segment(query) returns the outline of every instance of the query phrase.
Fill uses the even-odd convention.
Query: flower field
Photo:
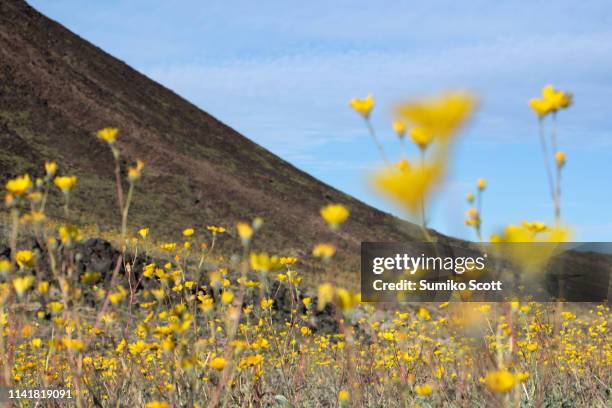
[[[71,389],[71,399],[43,401],[38,404],[77,406],[215,407],[220,406],[333,407],[501,407],[604,407],[612,405],[612,344],[608,325],[612,317],[608,305],[522,302],[484,303],[457,302],[409,304],[393,309],[362,303],[352,278],[340,275],[334,256],[351,209],[339,204],[322,205],[320,215],[337,241],[314,242],[306,250],[325,272],[315,280],[300,268],[300,259],[293,254],[274,254],[253,250],[253,243],[266,232],[264,219],[236,220],[235,225],[177,225],[181,240],[169,240],[155,234],[155,225],[138,226],[130,224],[130,208],[138,196],[134,191],[147,169],[141,160],[124,170],[117,128],[100,129],[96,137],[111,150],[115,161],[117,213],[121,227],[110,239],[114,247],[105,270],[90,269],[83,253],[91,234],[82,227],[48,217],[45,210],[51,189],[58,189],[63,195],[64,221],[71,218],[70,195],[79,185],[77,175],[63,175],[61,163],[45,162],[38,174],[18,176],[5,181],[5,249],[0,260],[0,384],[15,389]],[[350,100],[350,105],[363,120],[381,155],[382,166],[369,178],[374,187],[410,215],[419,218],[424,241],[437,239],[428,228],[427,206],[436,187],[443,182],[457,136],[479,103],[470,93],[454,92],[398,104],[392,127],[402,148],[399,160],[385,152],[369,119],[374,110],[374,97]],[[561,218],[561,176],[568,156],[556,145],[557,116],[573,102],[571,94],[545,86],[541,97],[529,102],[539,124],[549,188],[554,207],[553,222],[516,221],[486,240],[496,242],[554,242],[570,240],[572,230]],[[488,182],[482,177],[467,194],[466,225],[481,242],[482,205]],[[238,251],[228,253],[217,248],[220,241],[235,240]],[[36,406],[33,400],[14,399],[14,406]]]

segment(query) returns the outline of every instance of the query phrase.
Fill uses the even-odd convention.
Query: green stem
[[[134,183],[130,181],[126,202],[122,212],[122,216],[121,237],[121,242],[125,250],[125,242],[127,230],[127,224],[129,209],[131,201],[133,195]]]
[[[427,222],[425,206],[425,200],[423,194],[421,194],[420,201],[421,206],[421,210],[422,224],[424,229],[428,228],[427,227]],[[425,170],[425,151],[422,147],[420,150],[421,155],[420,158],[420,163],[423,173]]]
[[[384,149],[377,136],[376,133],[369,120],[369,118],[364,118],[369,132],[375,144],[376,145],[383,160],[387,165],[390,165],[390,162],[387,157],[384,151]]]
[[[556,211],[556,196],[554,188],[554,183],[549,159],[549,155],[545,135],[544,137],[543,121],[540,117],[539,122],[539,136],[543,154],[549,188],[552,200],[555,207],[555,213]]]
[[[561,169],[559,165],[557,165],[554,193],[553,194],[555,210],[555,221],[558,226],[560,222],[560,212],[561,214],[560,205],[560,181]],[[552,117],[551,144],[552,142],[553,156],[558,152],[557,143],[557,119],[556,112],[553,112]]]

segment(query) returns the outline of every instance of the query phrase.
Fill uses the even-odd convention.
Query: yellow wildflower
[[[470,219],[478,219],[479,216],[478,211],[475,207],[470,207],[466,212],[466,216]]]
[[[420,128],[429,135],[434,138],[438,138],[446,139],[455,134],[470,116],[476,105],[476,100],[471,94],[463,92],[449,92],[429,99],[404,103],[396,107],[396,113],[399,118],[409,122],[416,127]]]
[[[126,343],[125,337],[124,339],[122,339],[116,347],[115,350],[118,353],[122,352],[125,347]]]
[[[479,191],[483,191],[486,187],[487,184],[485,179],[483,178],[479,178],[477,181],[476,185]]]
[[[265,272],[279,269],[281,266],[278,256],[269,256],[266,252],[257,254],[253,252],[250,255],[250,262],[252,269],[259,271]]]
[[[557,151],[555,155],[555,159],[558,167],[560,168],[564,166],[566,162],[566,156],[565,152],[561,151]]]
[[[230,291],[224,291],[221,296],[221,299],[222,303],[227,304],[231,303],[233,301],[234,297],[234,293]]]
[[[535,112],[539,119],[543,118],[547,115],[553,110],[552,106],[549,101],[542,99],[534,98],[529,100],[529,105],[534,112]]]
[[[443,170],[442,162],[435,161],[432,163],[425,163],[421,166],[416,166],[405,171],[403,171],[393,168],[385,168],[374,174],[372,181],[374,186],[397,203],[411,212],[414,213],[421,209],[422,203],[433,190],[434,185],[442,178]]]
[[[144,167],[144,163],[141,159],[136,161],[136,166],[130,167],[128,169],[128,178],[130,182],[133,182],[139,179],[140,179],[142,170]]]
[[[374,106],[374,97],[370,94],[364,99],[353,98],[349,102],[349,106],[362,116],[367,119],[369,116]]]
[[[274,302],[274,300],[272,299],[262,299],[260,303],[262,309],[268,309],[272,307]]]
[[[572,94],[559,90],[555,90],[552,85],[546,85],[542,90],[542,95],[544,100],[549,103],[552,111],[557,111],[557,110],[569,107],[572,104],[573,98]]]
[[[34,254],[33,251],[29,250],[20,250],[18,251],[17,251],[15,256],[15,260],[21,268],[28,267],[32,267],[34,258]]]
[[[67,193],[74,188],[75,185],[77,181],[77,177],[75,176],[57,176],[59,177],[55,177],[54,182],[55,185],[63,191],[61,192]]]
[[[112,128],[108,127],[98,131],[97,134],[98,138],[99,138],[106,141],[107,142],[112,145],[115,142],[119,132],[120,131],[116,128]]]
[[[319,310],[323,310],[327,304],[333,301],[335,290],[334,286],[330,283],[326,283],[319,285],[317,293],[318,300],[317,309]]]
[[[172,243],[164,243],[160,244],[160,249],[167,251],[172,251],[176,249],[176,243],[174,242],[170,242]]]
[[[504,369],[490,372],[486,375],[485,381],[488,387],[494,392],[503,393],[507,392],[513,388],[516,382],[515,376],[510,372]]]
[[[211,231],[214,234],[221,233],[225,232],[225,228],[220,226],[207,226],[207,230]]]
[[[82,340],[77,339],[73,339],[68,337],[64,337],[63,339],[62,337],[62,342],[65,347],[72,350],[79,350],[84,349],[85,345]]]
[[[142,353],[148,349],[148,345],[143,340],[139,340],[134,343],[129,344],[128,346],[129,352],[133,355],[141,354]]]
[[[62,303],[57,301],[54,301],[47,304],[47,309],[52,313],[56,314],[62,311],[64,306],[63,305]]]
[[[80,240],[81,236],[80,230],[76,226],[72,225],[63,225],[58,229],[58,233],[61,239],[62,243],[66,245],[70,245],[74,241]]]
[[[345,403],[349,400],[350,396],[350,395],[349,391],[342,389],[344,390],[339,391],[338,395],[338,399],[340,403]]]
[[[242,241],[243,245],[246,245],[250,240],[253,234],[253,229],[250,224],[245,223],[241,222],[236,225],[236,226],[238,234]]]
[[[394,121],[392,125],[394,131],[398,136],[400,139],[404,137],[406,133],[407,129],[407,126],[405,122],[401,121]]]
[[[6,184],[6,188],[8,192],[18,196],[24,195],[32,186],[32,182],[29,175],[27,173],[26,175],[20,176],[10,180]]]
[[[422,307],[419,307],[418,311],[417,309],[417,315],[420,319],[425,320],[430,320],[431,317],[429,312],[426,308]]]
[[[12,282],[15,289],[15,291],[19,297],[22,297],[24,294],[30,287],[33,283],[35,279],[33,275],[26,275],[28,276],[14,278]]]
[[[360,301],[360,294],[354,294],[347,290],[343,288],[336,288],[335,291],[336,304],[339,306],[342,311],[347,311],[353,309]]]
[[[340,204],[329,204],[321,209],[320,213],[322,217],[329,226],[333,229],[335,229],[347,219],[349,215],[349,211],[344,205]]]
[[[138,232],[139,235],[144,239],[146,239],[148,237],[149,233],[149,228],[141,228]]]
[[[57,171],[58,167],[58,166],[56,162],[52,161],[46,161],[44,167],[45,165],[45,170],[48,177],[54,176]]]
[[[38,283],[37,288],[38,292],[41,294],[45,294],[48,292],[49,288],[49,282],[47,281],[42,281]]]
[[[146,408],[169,408],[169,404],[168,403],[163,401],[159,401],[155,400],[156,401],[152,401],[145,404]]]
[[[422,396],[427,396],[431,394],[432,393],[432,389],[431,385],[427,384],[423,384],[425,385],[416,385],[415,387],[415,391],[417,395]]]
[[[191,237],[195,232],[196,231],[192,228],[186,228],[188,229],[184,229],[182,233],[184,237]]]
[[[433,140],[433,135],[429,133],[423,128],[416,127],[418,128],[412,128],[410,132],[410,136],[412,140],[421,150],[425,150],[429,146]]]
[[[222,370],[225,366],[226,364],[226,360],[222,357],[216,357],[210,362],[210,366],[214,369],[218,370]]]
[[[281,265],[291,265],[295,264],[298,260],[297,258],[293,257],[281,257],[280,260]]]
[[[313,256],[317,257],[322,258],[326,260],[330,259],[335,253],[336,249],[332,244],[324,243],[320,243],[322,244],[317,244],[313,250]]]

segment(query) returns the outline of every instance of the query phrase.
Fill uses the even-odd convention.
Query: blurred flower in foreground
[[[571,232],[569,228],[561,226],[549,227],[543,223],[538,221],[525,221],[519,225],[508,225],[501,234],[493,234],[489,240],[493,243],[507,243],[511,245],[499,245],[495,246],[495,250],[503,255],[508,257],[517,264],[530,271],[542,271],[549,259],[564,248],[559,244],[570,240],[571,236]],[[521,243],[529,243],[533,245],[521,245]]]
[[[346,289],[339,287],[337,287],[330,283],[326,283],[319,285],[317,292],[318,301],[317,306],[317,310],[323,310],[328,303],[333,303],[344,312],[346,312],[352,309],[358,304],[360,303],[361,298],[359,294],[355,294]]]
[[[424,132],[430,137],[446,139],[454,135],[471,115],[476,106],[476,100],[471,94],[464,92],[449,92],[428,99],[403,103],[396,107],[396,115],[399,119],[407,121]]]
[[[433,190],[435,184],[441,180],[443,173],[443,166],[441,162],[436,161],[429,163],[425,163],[421,166],[416,166],[405,168],[409,166],[398,166],[390,168],[384,168],[373,175],[372,180],[373,185],[382,193],[410,212],[415,213],[421,208],[422,200],[425,200]]]
[[[367,119],[369,117],[370,113],[374,106],[374,97],[370,94],[364,99],[353,98],[349,102],[349,106],[362,116]]]
[[[560,226],[554,227],[547,227],[544,223],[536,221],[533,222],[525,221],[519,225],[507,225],[502,234],[495,234],[491,236],[491,242],[531,243],[535,242],[548,243],[552,243],[567,242],[571,236],[570,228]]]
[[[510,372],[506,370],[496,370],[488,373],[485,379],[485,383],[487,384],[488,388],[495,392],[500,393],[504,393],[510,391],[514,386],[516,382],[515,376]]]

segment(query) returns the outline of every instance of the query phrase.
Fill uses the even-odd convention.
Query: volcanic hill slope
[[[281,254],[307,255],[314,243],[330,239],[340,243],[339,255],[346,268],[356,270],[360,241],[380,241],[403,240],[420,233],[416,227],[375,209],[317,180],[259,146],[202,110],[41,14],[21,0],[1,0],[0,5],[0,171],[2,185],[9,178],[27,172],[40,176],[44,160],[56,160],[60,165],[60,173],[78,175],[78,183],[71,200],[72,216],[82,223],[95,223],[106,228],[116,227],[119,219],[114,191],[112,154],[107,146],[95,137],[96,130],[109,126],[121,128],[118,142],[125,165],[140,157],[146,164],[143,178],[138,185],[130,215],[131,232],[142,226],[149,226],[155,239],[170,239],[185,227],[202,228],[210,224],[226,226],[231,236],[235,222],[261,216],[266,220],[255,247]],[[331,202],[344,203],[352,212],[339,237],[330,234],[318,214],[320,207]],[[50,209],[58,217],[63,216],[58,205]],[[60,194],[56,191],[53,201],[61,202]],[[225,237],[225,245],[235,240]]]

